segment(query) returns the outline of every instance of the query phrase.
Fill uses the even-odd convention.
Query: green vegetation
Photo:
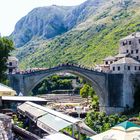
[[[91,103],[92,109],[95,111],[99,111],[99,99],[98,94],[97,96],[94,90],[90,85],[86,84],[84,84],[82,88],[80,90],[80,96],[83,98],[87,98],[87,101],[89,96],[91,98],[88,100],[92,100],[90,101]]]
[[[99,97],[96,95],[94,95],[92,99],[91,105],[93,110],[95,111],[99,111]]]
[[[101,6],[98,10],[96,14],[92,15],[86,20],[82,22],[82,26],[78,25],[72,30],[54,38],[49,40],[43,40],[39,39],[33,40],[23,47],[14,52],[18,57],[20,61],[20,67],[24,69],[28,67],[50,67],[55,66],[61,63],[67,63],[65,62],[76,63],[81,64],[85,66],[92,67],[96,64],[102,63],[102,59],[110,55],[116,55],[118,52],[119,44],[119,40],[124,37],[136,31],[140,31],[139,8],[139,3],[127,1],[121,5],[118,1],[114,1],[114,2],[106,7]]]
[[[72,135],[72,127],[71,126],[66,128],[65,128],[61,131],[64,132],[68,133],[71,137]],[[81,134],[80,136],[80,140],[84,140],[88,137],[84,134]],[[74,128],[74,133],[75,131],[74,136],[77,140],[78,138],[78,130],[77,132]]]
[[[88,85],[89,84],[84,84],[82,88],[80,90],[80,94],[82,98],[88,98],[89,96],[93,96],[94,92],[93,88]]]
[[[121,115],[123,116],[119,115],[115,114],[116,115],[106,115],[105,113],[101,112],[96,112],[92,111],[88,113],[86,117],[85,122],[88,126],[98,133],[104,132],[105,131],[109,129],[117,124],[122,122],[128,119],[125,115]]]
[[[18,126],[19,127],[23,128],[24,125],[22,121],[19,121],[18,117],[16,116],[18,115],[13,115],[12,117],[14,124]]]
[[[42,94],[50,93],[54,90],[69,90],[73,89],[72,84],[72,79],[76,79],[76,77],[72,76],[64,76],[54,75],[49,77],[48,77],[45,79],[40,83],[33,89],[33,95]]]
[[[8,39],[3,37],[2,39],[0,36],[0,82],[5,82],[6,81],[6,77],[5,73],[7,69],[6,63],[10,52],[14,49],[13,47],[13,43],[10,39],[9,41]]]

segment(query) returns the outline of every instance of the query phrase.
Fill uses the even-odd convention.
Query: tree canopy
[[[88,84],[84,84],[82,88],[80,90],[80,94],[82,98],[88,98],[88,96],[93,97],[94,94],[95,96],[95,92],[92,87],[91,88]]]
[[[98,133],[100,133],[106,131],[117,124],[127,120],[128,119],[127,116],[123,115],[113,114],[115,115],[107,115],[107,114],[103,112],[99,112],[91,111],[92,112],[88,112],[86,117],[85,122],[88,126]]]
[[[0,82],[3,82],[5,79],[5,72],[7,68],[6,64],[8,57],[10,54],[9,53],[14,49],[13,44],[14,43],[10,40],[4,37],[0,37]]]

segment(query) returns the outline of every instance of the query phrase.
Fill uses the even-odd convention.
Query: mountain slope
[[[32,10],[29,14],[24,17],[16,24],[15,29],[11,36],[13,38],[16,48],[21,47],[31,40],[31,39],[35,37],[39,37],[43,39],[49,39],[68,31],[69,30],[78,24],[84,21],[91,15],[96,12],[97,8],[101,5],[103,0],[91,0],[84,3],[79,6],[73,7],[65,7],[53,5],[54,6],[42,7],[36,8]]]
[[[68,11],[69,11],[70,7],[63,7],[55,6],[51,6],[49,7],[43,7],[37,8],[31,11],[28,15],[24,17],[16,24],[15,29],[11,36],[14,40],[15,46],[17,47],[21,47],[29,41],[34,37],[51,38],[66,31],[67,31],[67,29],[64,25],[64,23],[63,18]]]
[[[122,3],[118,0],[110,0],[102,3],[97,9],[94,14],[90,14],[86,19],[81,22],[77,23],[74,28],[65,33],[50,40],[34,39],[21,48],[17,50],[16,54],[20,61],[20,65],[22,68],[33,67],[49,67],[54,66],[60,63],[70,62],[77,63],[88,66],[93,66],[97,63],[100,63],[103,58],[109,55],[116,54],[118,53],[118,48],[119,40],[123,37],[135,31],[140,31],[140,9],[139,11],[140,2],[137,0],[128,0],[124,3]]]

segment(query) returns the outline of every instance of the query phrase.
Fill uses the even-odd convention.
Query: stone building
[[[110,69],[112,73],[135,73],[140,71],[140,63],[136,60],[130,57],[126,57],[122,58],[119,60],[115,62],[110,65]]]
[[[104,59],[104,64],[98,66],[98,69],[100,69],[100,71],[116,73],[122,73],[126,72],[131,73],[140,72],[140,32],[135,32],[137,33],[133,33],[126,37],[120,40],[119,54],[113,57],[114,56],[110,56]]]
[[[95,70],[109,72],[110,70],[110,63],[111,65],[114,61],[115,62],[116,59],[114,58],[116,57],[110,56],[108,57],[103,60],[104,62],[104,64],[98,65],[97,65]]]
[[[125,53],[120,54],[119,52],[119,54],[115,56],[115,61],[117,61],[125,57],[128,57],[130,55]]]
[[[102,61],[104,61],[104,65],[109,65],[113,63],[114,61],[115,63],[116,58],[112,56],[110,56],[106,58]]]
[[[7,65],[7,69],[8,67],[7,73],[13,73],[17,72],[18,68],[18,59],[15,57],[10,57],[12,56],[8,57]]]
[[[126,37],[120,40],[120,44],[119,53],[122,54],[130,54],[130,55],[138,60],[140,60],[140,32],[135,32],[137,33],[133,33]]]

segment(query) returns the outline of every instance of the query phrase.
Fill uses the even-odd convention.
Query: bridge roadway
[[[71,73],[79,76],[82,77],[90,83],[93,87],[99,97],[100,109],[100,110],[104,111],[108,113],[114,112],[118,112],[123,111],[127,104],[128,105],[132,108],[133,101],[127,100],[131,98],[133,98],[132,95],[132,83],[129,83],[128,77],[123,74],[116,74],[99,72],[91,69],[89,69],[71,64],[63,64],[56,67],[51,68],[42,70],[26,72],[19,74],[21,73],[15,74],[10,74],[9,77],[10,82],[10,86],[17,91],[17,93],[21,92],[25,95],[29,95],[29,94],[33,89],[33,88],[47,77],[59,72],[63,72],[63,71]],[[125,93],[128,92],[127,94]]]

